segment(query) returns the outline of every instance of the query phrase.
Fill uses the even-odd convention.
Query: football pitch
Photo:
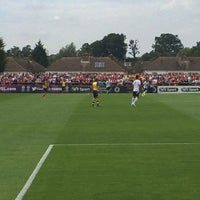
[[[47,94],[46,100],[42,98],[40,94],[0,94],[0,200],[120,200],[200,200],[200,194],[200,125],[200,94],[149,94],[140,98],[135,107],[131,107],[131,94],[100,94],[100,107],[91,107],[92,94]]]

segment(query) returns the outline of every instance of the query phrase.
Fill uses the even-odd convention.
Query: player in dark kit
[[[43,93],[42,97],[45,98],[48,91],[48,89],[49,85],[47,80],[46,78],[43,82],[42,89],[43,87]]]
[[[64,78],[61,82],[62,90],[62,94],[65,92],[66,88],[66,79]]]
[[[98,105],[99,107],[99,103],[98,90],[99,92],[98,80],[96,79],[94,79],[92,83],[93,98],[92,103],[93,108],[96,102],[97,107]]]

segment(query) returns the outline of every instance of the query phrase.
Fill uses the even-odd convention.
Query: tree
[[[97,41],[93,42],[90,46],[91,50],[91,54],[96,57],[102,56],[106,55],[103,53],[104,49],[102,41]]]
[[[31,56],[32,50],[30,45],[26,45],[28,46],[23,47],[21,52],[21,56],[26,57],[27,57]]]
[[[155,37],[155,44],[152,45],[153,48],[155,52],[156,53],[162,56],[176,56],[181,49],[183,49],[183,46],[180,39],[179,39],[177,35],[175,35],[167,33],[165,35],[164,33],[159,36],[161,37]]]
[[[130,40],[129,45],[128,45],[130,50],[129,54],[131,54],[132,55],[134,60],[136,60],[136,55],[140,53],[139,51],[138,42],[140,41],[136,40]]]
[[[21,55],[21,49],[19,47],[15,46],[14,45],[11,49],[7,50],[7,56],[16,57],[22,56]]]
[[[112,55],[113,56],[119,60],[124,60],[126,56],[127,48],[127,44],[125,42],[126,36],[122,34],[118,34],[112,33],[104,37],[102,41],[103,45],[103,56],[108,56]]]
[[[187,48],[189,47],[184,48],[179,51],[178,56],[185,56],[190,57],[188,56],[195,57],[199,57],[200,55],[200,42],[197,42],[196,46],[191,47],[193,48]]]
[[[106,36],[101,40],[93,42],[90,46],[91,54],[94,56],[111,56],[111,55],[119,60],[124,60],[127,50],[127,45],[125,42],[126,36],[122,34],[118,34],[112,33]]]
[[[200,42],[197,42],[196,46],[192,47],[191,50],[191,56],[198,57],[200,56]]]
[[[157,57],[158,59],[158,55],[155,51],[151,51],[151,52],[143,54],[141,57],[141,60],[144,61],[151,61],[156,59]]]
[[[57,55],[51,54],[53,55],[48,56],[48,64],[50,65],[55,62],[58,58]]]
[[[187,56],[187,57],[191,55],[191,49],[187,47],[182,49],[181,49],[177,55],[178,56]]]
[[[4,49],[5,45],[2,38],[0,38],[0,72],[3,72],[5,68],[6,61],[6,57]]]
[[[73,42],[60,49],[59,53],[57,55],[58,58],[65,57],[70,57],[77,56],[76,46],[75,46]]]
[[[91,48],[89,44],[88,43],[84,43],[80,49],[77,54],[80,56],[83,55],[90,55],[91,53]]]
[[[37,62],[45,67],[49,66],[48,65],[48,59],[46,51],[46,49],[44,49],[43,45],[40,40],[39,41],[36,45],[32,52],[32,58]]]

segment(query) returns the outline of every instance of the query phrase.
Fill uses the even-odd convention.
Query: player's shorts
[[[143,91],[147,91],[147,88],[145,87],[144,86]]]
[[[133,95],[134,99],[135,97],[139,97],[139,92],[135,91],[133,91]]]
[[[65,86],[62,86],[62,92],[64,92],[66,88]]]
[[[94,90],[93,93],[93,97],[96,98],[98,97],[98,91]]]

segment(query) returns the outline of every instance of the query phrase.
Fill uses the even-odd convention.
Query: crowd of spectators
[[[34,73],[36,74],[30,73],[0,73],[0,84],[38,84],[42,83],[44,79],[48,80],[50,84],[60,84],[63,78],[70,84],[75,84],[90,85],[94,77],[100,81],[104,82],[109,79],[112,84],[121,85],[125,84],[130,83],[134,80],[135,74],[127,75],[129,74],[108,74],[102,73],[98,74],[90,73]],[[172,73],[141,73],[140,76],[142,80],[146,80],[154,86],[161,85],[200,85],[200,73],[174,72]]]

